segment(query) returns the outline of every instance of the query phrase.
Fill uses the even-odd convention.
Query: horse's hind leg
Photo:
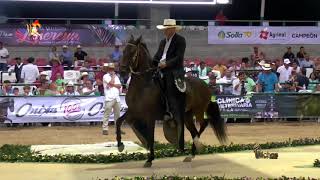
[[[191,135],[193,139],[192,150],[192,156],[190,157],[186,157],[184,160],[184,162],[188,162],[192,161],[192,158],[194,158],[196,153],[197,148],[199,151],[201,148],[201,143],[199,143],[199,135],[197,130],[193,121],[193,115],[192,111],[187,111],[185,115],[185,124]]]
[[[121,126],[124,121],[128,116],[127,117],[128,112],[125,112],[120,118],[116,120],[116,137],[117,141],[118,151],[121,152],[124,150],[124,145],[121,140]]]

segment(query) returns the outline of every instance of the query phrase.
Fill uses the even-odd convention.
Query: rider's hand
[[[162,69],[166,67],[166,63],[164,62],[162,62],[158,64],[158,66],[161,70]]]

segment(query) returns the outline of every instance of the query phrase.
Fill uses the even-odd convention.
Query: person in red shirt
[[[223,26],[224,25],[226,20],[228,20],[226,16],[223,14],[223,10],[220,10],[218,14],[217,14],[215,18],[217,26],[218,25]]]
[[[59,72],[63,79],[64,72],[64,69],[59,59],[54,58],[50,61],[52,62],[52,66],[51,70],[52,72],[50,80],[53,82],[55,82],[57,79],[57,75]]]

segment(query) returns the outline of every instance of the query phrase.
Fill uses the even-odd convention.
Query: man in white
[[[120,116],[120,95],[121,83],[114,70],[115,68],[115,64],[113,63],[105,63],[104,66],[105,69],[107,74],[106,73],[103,77],[103,81],[105,100],[105,110],[104,115],[102,128],[103,128],[102,134],[104,135],[108,135],[108,127],[109,117],[113,109],[114,114],[114,118],[115,122]]]
[[[277,69],[277,72],[280,74],[279,79],[279,83],[283,83],[289,80],[290,76],[292,72],[292,67],[290,67],[290,63],[291,63],[289,59],[284,59],[284,64]]]
[[[38,77],[39,75],[39,71],[37,66],[33,64],[34,60],[34,59],[35,58],[32,57],[28,58],[28,64],[23,66],[21,72],[21,78],[23,82],[28,84],[29,83],[34,83]]]
[[[9,53],[7,49],[3,47],[3,43],[1,41],[0,44],[0,71],[6,71],[7,69],[7,58],[9,58]]]

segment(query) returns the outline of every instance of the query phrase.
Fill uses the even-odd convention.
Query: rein
[[[131,43],[127,43],[127,45],[133,46],[138,48],[137,49],[132,59],[134,67],[133,67],[130,65],[129,64],[130,73],[134,75],[142,75],[147,73],[151,71],[157,70],[158,69],[157,67],[153,68],[149,68],[146,70],[141,72],[135,71],[134,72],[133,68],[137,68],[139,61],[139,54],[140,44],[136,45]],[[146,54],[149,55],[148,51],[147,50],[143,45],[142,47],[143,49]]]

